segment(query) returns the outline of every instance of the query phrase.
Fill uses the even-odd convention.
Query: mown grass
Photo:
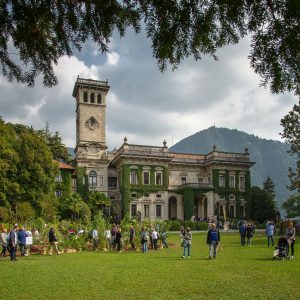
[[[266,239],[264,235],[257,234],[254,238],[252,247],[240,247],[238,233],[230,233],[222,234],[222,243],[223,251],[218,253],[216,260],[208,260],[208,248],[205,243],[206,233],[193,234],[192,255],[190,260],[181,258],[182,254],[178,235],[169,235],[169,242],[176,243],[168,249],[156,251],[151,250],[146,254],[128,251],[123,253],[107,252],[86,252],[53,256],[44,256],[34,255],[24,258],[19,258],[17,262],[10,262],[8,258],[0,260],[0,299],[135,299],[300,299],[300,269],[298,256],[300,249],[296,240],[295,249],[295,258],[290,261],[272,261],[272,255],[273,249],[266,246]]]

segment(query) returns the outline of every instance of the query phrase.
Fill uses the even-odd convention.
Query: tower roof
[[[99,90],[103,90],[108,91],[110,87],[108,84],[108,80],[104,81],[95,80],[91,79],[86,79],[80,78],[78,77],[76,82],[74,86],[72,96],[75,97],[76,97],[78,89],[81,88],[86,88]]]

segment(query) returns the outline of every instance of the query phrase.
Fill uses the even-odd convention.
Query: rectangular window
[[[162,185],[162,172],[156,172],[155,177],[155,184],[158,185]]]
[[[229,178],[229,187],[231,188],[235,188],[235,176],[234,175],[230,175]]]
[[[181,177],[181,184],[186,184],[186,177]]]
[[[136,204],[132,204],[131,207],[131,217],[137,216],[137,205]]]
[[[234,215],[234,206],[230,206],[230,212],[229,210],[230,216],[232,218],[236,217]]]
[[[55,179],[55,182],[62,182],[62,176],[60,170]]]
[[[56,191],[55,194],[56,197],[62,197],[62,191]]]
[[[103,186],[104,184],[104,178],[102,177],[100,177],[100,186]]]
[[[240,206],[240,210],[239,208],[240,213],[240,217],[244,217],[245,216],[244,212],[245,214],[244,207],[245,206]]]
[[[89,176],[89,186],[95,187],[96,185],[97,187],[97,177],[95,176]]]
[[[86,179],[85,176],[83,176],[82,181],[83,185],[87,184],[86,183]]]
[[[137,198],[137,193],[131,193],[131,197],[133,198]]]
[[[245,177],[240,177],[239,180],[239,187],[241,190],[245,190]]]
[[[143,184],[145,185],[149,185],[150,183],[150,172],[146,171],[144,171],[143,174]]]
[[[162,217],[162,206],[160,205],[156,205],[156,217]]]
[[[219,178],[219,187],[225,187],[225,176],[224,175],[220,175]]]
[[[72,180],[72,186],[75,187],[77,186],[77,179],[73,177]]]
[[[203,179],[204,178],[200,177],[199,176],[198,181],[199,186],[203,185]]]
[[[208,184],[212,184],[212,181],[210,175],[208,178]]]
[[[149,205],[144,205],[144,217],[149,217]]]
[[[131,171],[130,176],[130,183],[133,184],[137,184],[138,183],[137,180],[137,172],[135,171]]]
[[[117,177],[108,177],[108,188],[113,189],[115,189],[117,186]]]
[[[157,198],[161,198],[161,194],[157,194],[156,197]]]

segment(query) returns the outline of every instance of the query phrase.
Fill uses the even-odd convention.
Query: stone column
[[[214,215],[214,209],[215,205],[214,200],[214,192],[212,191],[206,193],[207,199],[207,217],[215,216]]]
[[[182,219],[183,221],[184,217],[184,209],[183,205],[182,196],[176,196],[177,200],[177,217],[178,219]]]

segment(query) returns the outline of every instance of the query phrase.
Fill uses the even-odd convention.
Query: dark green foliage
[[[77,166],[76,168],[77,182],[77,192],[80,194],[84,201],[87,201],[88,199],[89,188],[88,185],[88,177],[86,174],[86,168]]]
[[[52,153],[54,159],[61,161],[69,162],[72,160],[72,156],[71,156],[67,147],[62,143],[62,139],[58,131],[53,134],[49,131],[49,125],[47,122],[45,129],[44,129],[37,131],[38,134],[45,139],[47,145],[50,149]]]
[[[27,213],[21,218],[25,219],[34,215],[31,211],[31,207],[38,213],[43,213],[43,208],[45,203],[54,203],[54,179],[57,172],[57,166],[54,165],[51,152],[45,142],[32,128],[17,124],[6,124],[0,118],[0,205],[8,208],[11,212],[12,217],[18,218],[18,206],[22,203],[29,203],[26,207],[24,205],[24,213]]]
[[[87,202],[92,212],[92,214],[96,214],[98,211],[102,211],[102,213],[105,213],[105,210],[109,207],[111,206],[111,202],[109,198],[104,194],[100,192],[95,191],[89,193],[88,200]]]
[[[190,220],[193,215],[194,199],[194,192],[188,189],[184,191],[184,219],[186,220]]]
[[[254,186],[251,190],[251,217],[253,220],[257,220],[258,222],[262,223],[267,220],[275,220],[276,214],[275,204],[274,200],[270,194],[264,190],[258,187]]]
[[[293,156],[299,159],[300,155],[300,134],[299,136],[300,130],[300,101],[298,105],[294,105],[293,110],[288,113],[281,121],[281,125],[283,126],[283,132],[281,133],[282,137],[286,140],[286,142],[290,144],[290,148],[289,153]],[[289,188],[291,191],[295,190],[300,191],[300,162],[298,159],[296,166],[290,166],[288,175],[290,180]]]
[[[107,51],[109,42],[114,31],[119,32],[120,36],[124,35],[127,28],[132,27],[135,32],[139,32],[141,24],[145,26],[147,36],[152,42],[153,55],[157,60],[160,70],[165,70],[169,62],[175,69],[185,57],[191,56],[196,60],[207,54],[217,61],[216,50],[229,44],[236,44],[242,38],[248,34],[251,38],[251,50],[249,55],[251,66],[262,78],[262,85],[270,84],[271,91],[277,93],[285,91],[293,91],[300,95],[300,88],[298,75],[300,67],[299,52],[300,39],[299,35],[300,27],[300,5],[298,0],[268,1],[234,1],[230,0],[220,1],[161,1],[143,0],[133,1],[127,0],[119,1],[115,0],[107,1],[74,1],[70,0],[52,1],[33,1],[7,0],[1,2],[0,10],[1,34],[0,60],[2,67],[2,73],[9,81],[14,79],[32,86],[36,77],[40,74],[44,75],[43,80],[44,86],[52,86],[57,84],[57,79],[52,68],[63,55],[71,56],[74,50],[81,50],[82,44],[89,39],[96,42],[102,52]],[[9,52],[8,45],[11,40],[14,47],[14,52]],[[17,66],[15,58],[16,53],[21,64]],[[28,65],[28,69],[23,68]]]
[[[275,191],[275,186],[272,179],[268,176],[266,180],[266,181],[263,182],[263,189],[272,196],[272,197],[275,201],[276,192]]]
[[[283,201],[282,207],[286,212],[286,217],[290,218],[299,217],[300,215],[300,194],[296,194],[291,196],[284,202]]]
[[[288,173],[288,169],[291,165],[294,169],[296,165],[296,157],[290,157],[287,153],[290,147],[289,145],[277,141],[262,139],[256,136],[252,135],[236,130],[232,130],[225,128],[212,127],[194,134],[182,140],[170,148],[169,151],[188,153],[198,153],[205,154],[211,152],[214,144],[217,145],[217,151],[239,152],[244,153],[246,146],[249,151],[251,161],[255,162],[255,166],[251,167],[251,184],[256,186],[263,187],[263,182],[268,176],[272,175],[272,179],[276,187],[276,199],[279,207],[285,201],[290,194],[286,187],[289,183]],[[218,176],[213,174],[212,178],[214,187],[218,182]],[[246,175],[246,185],[250,180]]]

